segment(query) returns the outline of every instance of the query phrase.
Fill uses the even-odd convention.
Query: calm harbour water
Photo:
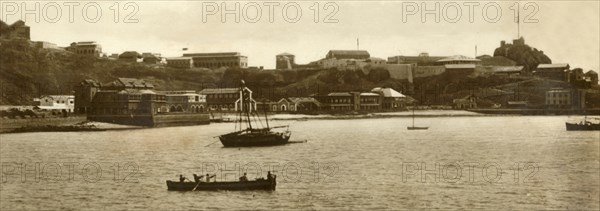
[[[413,121],[409,118],[395,118],[340,120],[275,121],[271,125],[291,124],[292,140],[309,142],[273,147],[251,148],[223,148],[214,136],[234,130],[234,123],[226,123],[197,126],[97,132],[45,133],[0,134],[0,156],[3,176],[0,185],[0,210],[52,209],[57,210],[107,210],[139,209],[163,210],[208,209],[275,209],[279,210],[302,209],[356,209],[444,209],[527,210],[551,209],[598,210],[600,189],[599,151],[600,133],[596,131],[566,132],[564,122],[570,118],[565,116],[543,117],[517,117],[434,117],[417,119],[417,124],[431,126],[428,131],[409,131],[405,128]],[[265,176],[270,167],[278,177],[277,191],[271,192],[260,191],[238,192],[177,192],[167,191],[165,180],[176,180],[179,173],[189,177],[194,173],[218,172],[219,180],[236,180],[240,171],[247,171],[251,178]],[[421,162],[426,169],[422,171],[415,169]],[[25,164],[25,172],[18,168]],[[115,179],[115,168],[119,170]],[[258,167],[262,175],[257,175]]]

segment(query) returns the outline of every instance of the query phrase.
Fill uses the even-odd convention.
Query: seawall
[[[63,117],[41,118],[37,118],[15,119],[0,119],[0,133],[6,133],[18,128],[24,127],[52,125],[54,126],[67,125],[73,125],[82,122],[86,120],[86,116],[76,116],[74,117]]]

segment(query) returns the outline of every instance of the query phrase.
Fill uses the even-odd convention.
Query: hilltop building
[[[307,67],[311,66],[315,66],[328,69],[329,68],[336,68],[339,70],[362,70],[365,66],[372,65],[383,65],[387,62],[383,59],[374,57],[370,57],[370,55],[367,51],[361,50],[330,50],[326,55],[326,57],[317,61],[310,63]]]
[[[183,54],[183,57],[192,57],[194,67],[208,68],[212,69],[224,67],[233,68],[248,68],[248,58],[242,55],[238,52],[226,52],[222,53],[191,53]]]
[[[69,47],[66,47],[66,50],[70,51],[76,54],[82,55],[86,55],[90,56],[99,57],[102,55],[102,50],[101,45],[100,45],[93,41],[84,41],[82,42],[75,42],[71,43]]]
[[[330,50],[327,54],[325,58],[328,59],[351,59],[360,60],[369,59],[370,57],[370,53],[369,55],[368,51],[362,50]]]
[[[145,52],[147,53],[142,53],[142,61],[147,64],[157,64],[161,62],[162,58],[160,53],[151,53]]]
[[[192,57],[172,57],[166,59],[167,65],[167,66],[171,67],[176,68],[188,69],[194,67],[194,65]]]
[[[2,22],[2,28],[0,28],[0,38],[9,39],[23,39],[30,40],[30,27],[26,25],[24,21],[20,20],[17,21],[10,25],[3,25],[6,24]]]
[[[296,65],[295,62],[295,56],[292,54],[287,53],[284,53],[276,55],[276,69],[294,69],[292,68]]]
[[[595,72],[591,70],[589,70],[589,71],[585,73],[585,75],[591,85],[598,85],[598,73]]]
[[[461,55],[456,55],[448,57],[436,61],[437,64],[440,65],[444,65],[463,64],[469,64],[474,66],[480,64],[481,60]]]
[[[119,55],[118,60],[120,61],[133,63],[137,63],[139,58],[140,59],[143,58],[142,55],[135,51],[126,51]]]
[[[36,47],[46,49],[63,49],[59,47],[58,46],[57,44],[43,41],[36,41],[35,43]]]
[[[435,63],[439,60],[446,58],[447,57],[437,56],[429,56],[429,54],[425,52],[421,53],[417,56],[403,56],[401,55],[388,57],[387,63],[390,64],[415,64],[418,66],[432,66],[437,64]]]

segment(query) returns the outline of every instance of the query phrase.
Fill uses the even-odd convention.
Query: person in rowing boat
[[[273,176],[270,171],[268,171],[267,178],[268,181],[271,181],[273,178]]]
[[[247,182],[248,180],[247,175],[245,172],[243,176],[239,178],[241,182]]]
[[[204,176],[203,175],[199,176],[195,174],[193,174],[194,178],[194,181],[197,183],[201,182],[200,181]]]
[[[179,178],[181,183],[183,183],[184,182],[186,178],[184,177],[180,174],[180,177]]]
[[[205,179],[206,177],[206,182],[210,182],[210,178],[216,177],[216,174],[214,174],[211,176],[208,175],[210,174],[206,174],[206,175]]]

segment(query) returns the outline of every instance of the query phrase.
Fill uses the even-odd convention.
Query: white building
[[[546,106],[551,107],[559,108],[566,107],[570,107],[572,103],[571,97],[571,93],[569,90],[561,89],[553,89],[546,92]]]
[[[73,112],[74,110],[74,103],[75,97],[72,95],[45,95],[41,97],[40,96],[39,101],[40,105],[36,107],[42,110],[53,111],[58,111]],[[34,101],[38,100],[39,99],[34,99]]]

